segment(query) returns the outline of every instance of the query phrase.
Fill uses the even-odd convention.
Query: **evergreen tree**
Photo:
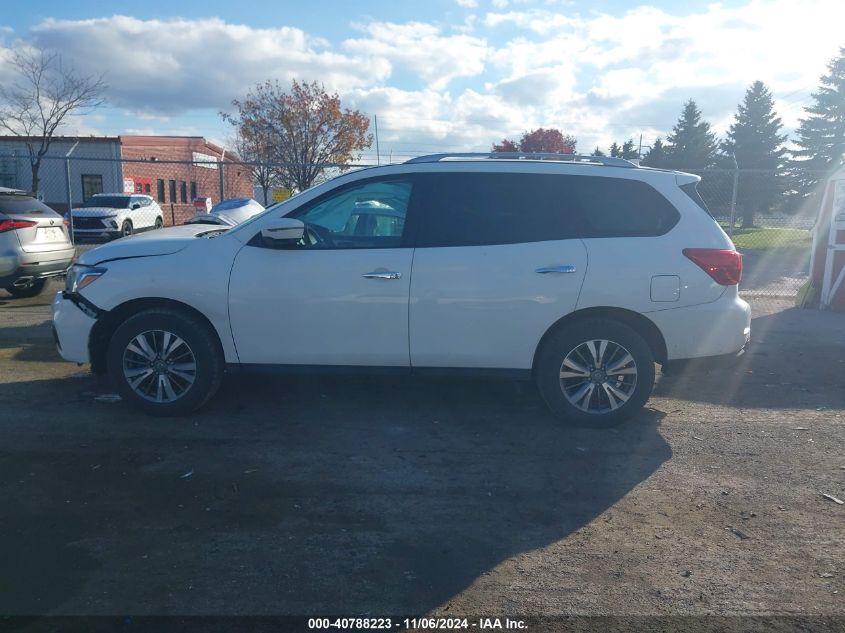
[[[658,168],[664,168],[668,167],[668,158],[665,145],[662,140],[658,137],[643,158],[641,164],[644,166]]]
[[[667,138],[667,152],[672,164],[678,168],[695,170],[706,169],[714,164],[717,152],[717,144],[715,134],[711,132],[709,123],[701,119],[701,112],[694,101],[690,99],[685,105],[680,118]]]
[[[813,193],[825,174],[829,174],[845,163],[845,46],[839,50],[839,57],[832,60],[828,66],[828,74],[822,76],[819,88],[812,96],[815,102],[806,108],[807,117],[800,121],[796,143],[801,149],[793,152],[794,159],[791,164],[791,171],[794,177],[793,183],[800,202]]]
[[[638,148],[634,144],[634,139],[629,139],[623,143],[620,153],[620,157],[624,159],[638,159],[639,155]]]
[[[786,150],[784,146],[787,136],[779,134],[782,127],[781,121],[774,111],[774,104],[771,93],[762,81],[756,81],[747,89],[743,102],[739,104],[734,123],[730,127],[726,139],[720,148],[728,156],[733,155],[740,170],[737,203],[743,220],[742,227],[753,226],[754,214],[771,207],[786,189],[785,177],[782,171]],[[729,164],[733,168],[733,159]]]
[[[605,154],[597,145],[591,155],[593,156],[600,157],[605,156]]]
[[[611,157],[621,157],[621,147],[614,141],[609,149],[609,153]]]

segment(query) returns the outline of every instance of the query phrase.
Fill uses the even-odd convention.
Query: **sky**
[[[330,91],[339,93],[343,105],[378,119],[380,160],[396,160],[439,151],[487,151],[493,143],[538,127],[555,127],[577,138],[580,153],[632,138],[646,148],[670,131],[687,99],[694,98],[717,133],[724,135],[747,86],[762,79],[771,89],[786,132],[794,131],[828,63],[845,43],[845,2],[841,0],[733,0],[719,3],[552,0],[303,1],[146,1],[31,0],[0,16],[0,81],[11,80],[7,58],[14,49],[29,46],[55,49],[81,72],[105,75],[107,106],[68,121],[63,134],[100,135],[136,134],[199,135],[225,145],[232,138],[232,128],[220,117],[255,84],[270,79],[288,86],[292,79],[321,82]],[[362,159],[375,160],[375,143]]]

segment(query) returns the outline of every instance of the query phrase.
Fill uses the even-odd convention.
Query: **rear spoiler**
[[[680,187],[685,185],[694,183],[696,184],[701,181],[701,177],[697,175],[683,172],[676,172],[675,176],[676,184]]]

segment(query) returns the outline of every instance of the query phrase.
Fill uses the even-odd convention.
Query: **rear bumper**
[[[750,341],[751,310],[747,302],[738,297],[736,287],[730,287],[719,300],[705,304],[649,313],[647,315],[658,327],[663,335],[666,345],[668,362],[715,357],[726,359],[736,358]]]
[[[64,275],[71,263],[73,256],[71,250],[71,255],[64,258],[46,262],[37,262],[31,263],[21,262],[17,268],[10,274],[0,277],[0,287],[5,287],[15,285],[25,285],[32,281],[54,276]]]
[[[73,297],[64,292],[57,292],[52,305],[54,335],[59,353],[66,360],[81,363],[90,363],[89,340],[91,331],[96,321],[96,315],[92,313],[91,309],[73,299]]]
[[[750,342],[737,352],[713,356],[696,358],[678,359],[665,363],[662,367],[662,373],[666,375],[673,375],[689,371],[697,372],[700,371],[704,372],[711,371],[733,366],[746,352]]]

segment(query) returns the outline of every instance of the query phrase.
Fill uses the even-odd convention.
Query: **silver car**
[[[42,291],[48,277],[64,274],[72,262],[74,250],[64,218],[32,196],[22,191],[0,187],[0,286],[16,297],[33,297]]]

